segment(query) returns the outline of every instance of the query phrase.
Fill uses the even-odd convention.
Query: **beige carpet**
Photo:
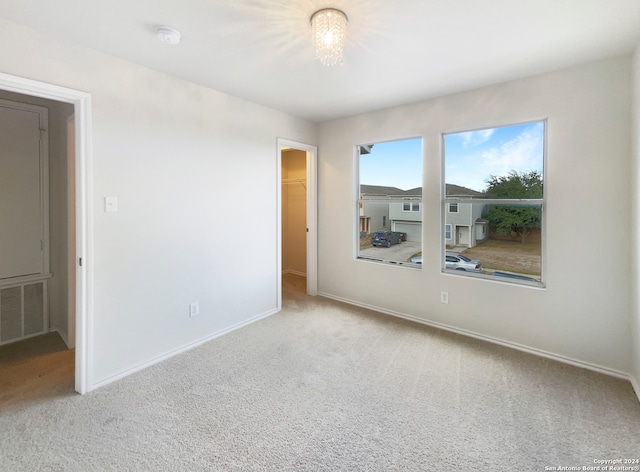
[[[636,458],[640,456],[640,406],[628,382],[320,298],[310,298],[294,290],[303,284],[290,276],[285,283],[287,298],[282,312],[84,396],[68,395],[5,404],[0,415],[0,470],[15,471],[388,471],[477,471],[544,471],[546,467],[593,467],[595,459]]]

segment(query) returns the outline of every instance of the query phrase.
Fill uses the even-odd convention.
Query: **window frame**
[[[449,204],[456,204],[465,203],[473,205],[539,205],[541,210],[540,239],[540,282],[535,282],[508,277],[496,277],[492,275],[446,269],[446,238],[442,238],[440,248],[441,273],[458,276],[464,276],[497,283],[505,283],[541,289],[546,289],[546,225],[547,193],[546,189],[547,181],[547,162],[548,118],[543,118],[495,125],[481,126],[476,128],[448,131],[440,133],[441,155],[440,159],[441,167],[441,174],[440,178],[441,190],[440,194],[441,204],[441,228],[447,226],[445,213],[449,213]],[[543,123],[542,164],[542,185],[543,191],[541,199],[493,199],[485,198],[475,203],[470,199],[455,197],[447,197],[446,192],[446,136],[456,134],[530,124]],[[445,232],[440,234],[446,235],[446,227]]]

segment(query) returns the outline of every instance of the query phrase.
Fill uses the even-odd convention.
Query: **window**
[[[443,270],[452,273],[478,276],[483,278],[538,286],[542,284],[542,255],[545,200],[544,193],[544,160],[546,121],[447,134],[443,135],[445,189],[442,203],[448,211],[442,213],[445,232],[445,246],[443,250]],[[460,260],[453,264],[455,258]]]
[[[357,259],[400,265],[421,266],[416,262],[422,253],[422,138],[415,138],[393,141],[356,145],[356,155],[358,170],[358,195],[356,204],[359,233],[357,248]],[[383,226],[377,226],[381,221]]]

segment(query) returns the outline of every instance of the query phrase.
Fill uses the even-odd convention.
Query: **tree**
[[[489,222],[490,226],[495,229],[497,234],[504,234],[519,235],[523,244],[532,228],[541,228],[541,210],[539,205],[523,204],[510,205],[489,205],[485,217]],[[487,182],[488,186],[485,192],[488,198],[497,199],[541,199],[543,194],[542,174],[537,171],[521,172],[512,171],[506,176],[490,176]]]

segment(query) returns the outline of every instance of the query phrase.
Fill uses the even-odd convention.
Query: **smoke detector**
[[[180,32],[170,27],[166,26],[158,26],[155,30],[156,35],[159,40],[163,43],[171,45],[175,45],[179,44],[181,37]]]

